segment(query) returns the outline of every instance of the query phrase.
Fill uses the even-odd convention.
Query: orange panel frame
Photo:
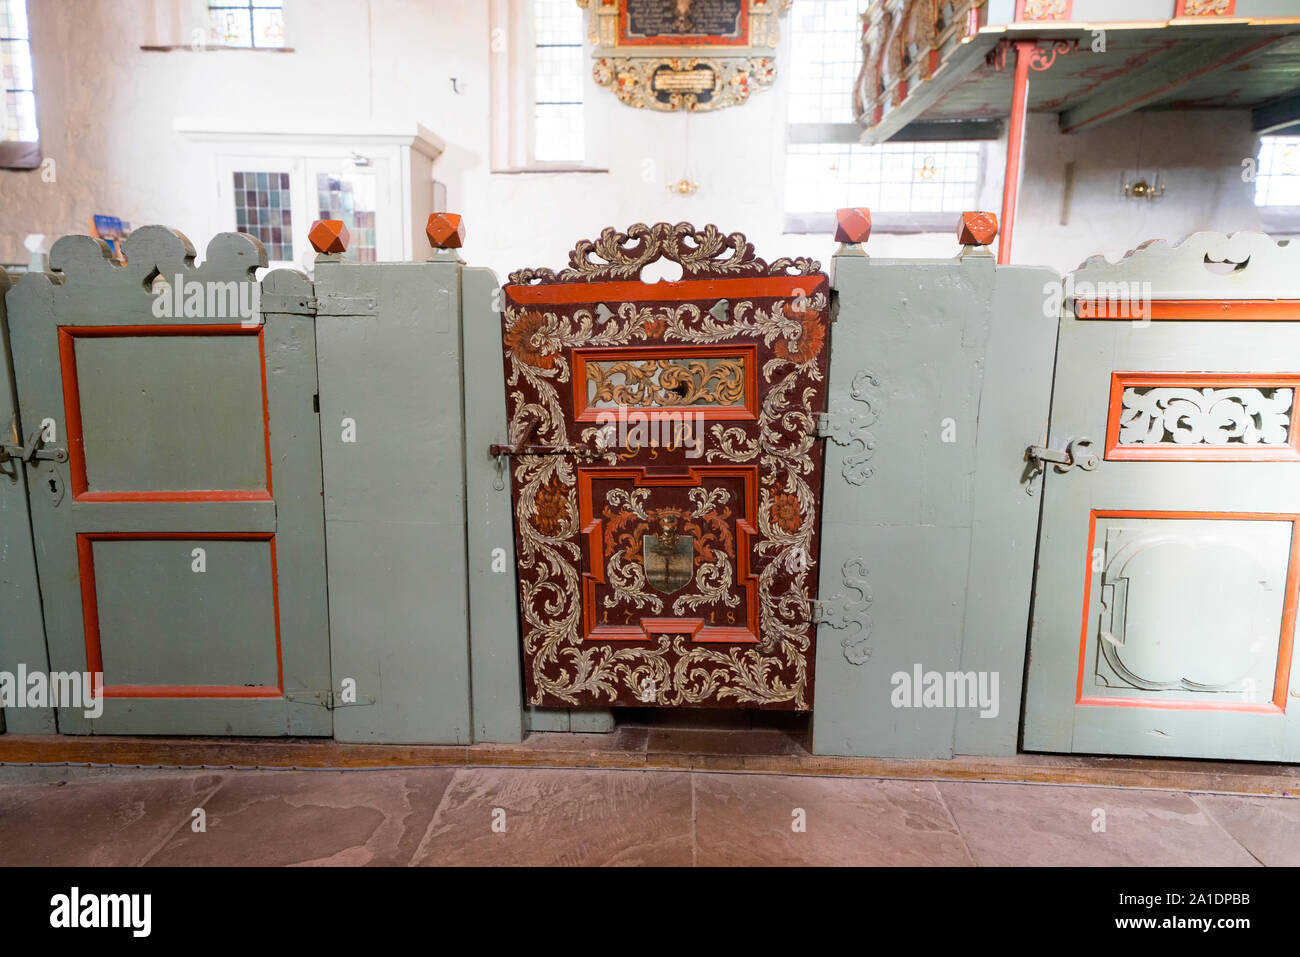
[[[107,326],[59,326],[58,341],[68,442],[69,468],[74,502],[201,502],[268,501],[273,499],[272,464],[270,447],[269,404],[266,375],[265,344],[262,325],[222,324],[177,324],[173,325]],[[250,490],[89,491],[76,357],[76,340],[80,338],[118,338],[168,336],[223,336],[248,335],[257,337],[262,400],[264,454],[266,466],[266,488]]]
[[[1124,388],[1145,386],[1203,388],[1212,386],[1229,387],[1288,387],[1300,397],[1300,374],[1288,373],[1112,372],[1104,459],[1113,461],[1300,461],[1300,427],[1296,420],[1296,407],[1293,403],[1287,445],[1176,445],[1120,445],[1119,440]]]
[[[1298,593],[1300,589],[1300,513],[1265,513],[1121,510],[1091,510],[1089,517],[1089,530],[1084,565],[1083,609],[1079,648],[1075,705],[1086,706],[1150,708],[1167,710],[1285,714],[1294,643]],[[1273,696],[1268,702],[1206,702],[1144,698],[1106,698],[1085,696],[1083,689],[1087,667],[1087,650],[1090,622],[1093,555],[1096,535],[1096,523],[1098,518],[1258,521],[1284,521],[1292,524],[1291,544],[1280,628],[1278,655]]]
[[[1153,299],[1148,303],[1150,311],[1149,319],[1154,321],[1300,321],[1300,300],[1228,299],[1224,300],[1202,299]],[[1081,299],[1075,301],[1074,310],[1076,318],[1113,320],[1118,319],[1140,320],[1132,317],[1115,315],[1119,308],[1128,304],[1109,300]]]
[[[572,376],[575,422],[596,422],[602,414],[641,414],[651,420],[695,414],[711,421],[739,420],[754,421],[758,415],[757,404],[758,388],[757,377],[758,351],[755,345],[724,346],[647,346],[616,348],[575,349],[572,353],[573,371]],[[725,358],[740,356],[744,363],[744,404],[737,406],[692,405],[633,408],[622,406],[603,408],[588,406],[587,365],[589,361],[605,361],[667,359],[687,360],[695,358]]]
[[[232,541],[265,541],[269,545],[277,674],[277,686],[210,686],[104,685],[102,694],[107,698],[282,698],[284,684],[277,557],[275,535],[269,532],[239,533],[200,532],[190,533],[164,532],[97,532],[76,534],[87,664],[93,689],[103,671],[103,659],[98,610],[93,547],[94,541],[148,541],[165,540]]]
[[[701,466],[690,468],[686,474],[666,475],[649,474],[644,467],[577,469],[580,533],[586,538],[589,570],[582,575],[583,640],[641,641],[662,633],[680,634],[687,630],[694,642],[758,643],[758,577],[750,566],[750,538],[756,534],[757,522],[758,471],[756,466]],[[737,583],[744,589],[748,627],[711,625],[698,618],[642,618],[640,625],[608,625],[595,622],[595,586],[604,582],[603,522],[594,515],[592,479],[632,481],[636,487],[675,486],[698,486],[708,477],[742,479],[745,490],[745,514],[736,518]]]

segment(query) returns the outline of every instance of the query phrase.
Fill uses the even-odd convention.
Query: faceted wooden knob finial
[[[450,249],[462,247],[465,239],[465,229],[462,215],[450,213],[432,213],[429,218],[426,228],[426,233],[432,246],[438,249]]]
[[[350,233],[343,221],[339,220],[319,220],[314,223],[309,230],[308,237],[313,248],[319,253],[332,254],[345,252],[350,240]]]
[[[992,243],[998,232],[998,224],[996,215],[990,212],[974,211],[963,212],[958,232],[959,240],[963,245],[985,246]]]
[[[836,212],[837,226],[835,234],[835,241],[842,243],[863,243],[869,238],[871,227],[871,216],[868,208],[841,208]]]

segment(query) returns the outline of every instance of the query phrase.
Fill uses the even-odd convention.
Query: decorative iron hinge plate
[[[376,296],[350,297],[330,294],[318,297],[311,297],[276,294],[263,294],[260,300],[260,308],[263,313],[352,317],[371,317],[379,315]]]
[[[333,690],[327,691],[318,690],[312,691],[304,691],[284,692],[283,697],[288,700],[297,703],[316,705],[331,710],[343,707],[354,707],[374,705],[376,701],[375,695],[357,695],[357,701],[343,701],[339,692]]]
[[[845,658],[852,664],[861,665],[869,659],[871,652],[869,643],[874,622],[868,612],[874,596],[867,581],[867,570],[863,559],[853,558],[844,562],[841,572],[844,590],[826,599],[809,599],[810,622],[846,632],[841,641]]]

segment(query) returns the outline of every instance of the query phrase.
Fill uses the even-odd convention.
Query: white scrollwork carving
[[[1240,444],[1284,445],[1288,443],[1293,390],[1288,388],[1226,388],[1130,387],[1123,390],[1119,438],[1120,445],[1195,444],[1218,445]]]

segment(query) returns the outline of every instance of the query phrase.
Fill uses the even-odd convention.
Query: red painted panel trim
[[[628,33],[628,24],[629,18],[626,0],[620,0],[618,15],[618,31],[616,47],[660,46],[721,47],[748,46],[750,41],[749,20],[749,0],[741,0],[739,20],[739,35],[733,38],[720,35],[694,35],[686,37],[629,38]]]
[[[579,517],[588,548],[588,569],[582,576],[583,641],[642,641],[663,633],[680,634],[686,632],[694,642],[757,643],[759,639],[757,574],[750,567],[751,538],[756,535],[757,521],[758,471],[756,466],[691,466],[686,473],[674,475],[648,474],[644,467],[585,467],[577,469]],[[706,477],[742,479],[745,489],[745,514],[736,518],[736,551],[737,583],[745,590],[748,627],[710,625],[697,618],[641,618],[636,625],[600,625],[596,620],[595,585],[604,581],[603,524],[594,514],[592,480],[632,481],[636,487],[673,486],[699,486]]]
[[[1015,55],[1015,70],[1010,117],[1008,123],[1008,144],[1005,170],[997,262],[1004,265],[1010,262],[1018,201],[1018,190],[1022,167],[1023,145],[1026,129],[1029,63],[1031,54],[1036,45],[1036,41],[1016,41],[1014,45]]]
[[[57,328],[72,493],[74,501],[95,502],[222,502],[272,500],[273,492],[264,325],[222,324],[171,324],[167,325],[64,326]],[[229,335],[253,335],[257,336],[262,398],[264,455],[266,466],[266,488],[262,490],[163,490],[159,491],[113,490],[89,491],[75,345],[78,338],[206,336],[225,336]]]
[[[1092,510],[1089,515],[1088,541],[1084,557],[1083,609],[1078,657],[1075,704],[1079,706],[1124,707],[1187,711],[1283,714],[1286,710],[1288,689],[1293,653],[1298,597],[1300,593],[1300,513],[1120,510]],[[1092,567],[1097,518],[1177,519],[1192,520],[1284,521],[1292,523],[1291,546],[1280,629],[1278,656],[1275,672],[1274,693],[1270,701],[1259,703],[1227,702],[1208,702],[1138,698],[1105,698],[1084,696],[1083,688],[1087,666],[1086,654],[1091,618]]]
[[[125,698],[282,698],[284,685],[277,555],[274,532],[95,532],[76,534],[87,666],[92,676],[92,688],[97,687],[95,675],[103,672],[103,659],[96,586],[93,547],[94,541],[161,540],[232,541],[266,541],[269,547],[278,686],[104,685],[102,692],[104,697]]]
[[[824,275],[809,276],[779,276],[748,278],[683,280],[672,282],[643,283],[639,280],[628,281],[556,283],[533,285],[508,284],[502,288],[509,299],[518,305],[589,303],[609,301],[627,301],[638,302],[695,300],[717,298],[750,298],[812,295],[821,289],[827,281]]]
[[[575,420],[581,422],[596,422],[603,413],[638,413],[650,421],[699,413],[708,421],[739,420],[753,421],[757,419],[758,384],[757,379],[758,354],[757,345],[730,346],[653,346],[577,349],[572,350],[572,374]],[[669,406],[649,408],[627,407],[599,408],[588,406],[587,361],[610,361],[673,358],[679,359],[727,357],[741,355],[745,363],[744,404],[737,406]]]
[[[1259,300],[1243,299],[1231,300],[1159,299],[1149,303],[1151,321],[1300,321],[1300,300]],[[1079,319],[1108,319],[1121,318],[1139,321],[1117,314],[1122,304],[1106,300],[1076,300],[1074,304],[1075,317]]]
[[[1116,461],[1300,461],[1300,429],[1295,412],[1300,402],[1300,373],[1129,372],[1112,372],[1104,459]],[[1286,387],[1296,390],[1287,445],[1120,445],[1119,438],[1124,388],[1142,386],[1202,388],[1211,387]]]

